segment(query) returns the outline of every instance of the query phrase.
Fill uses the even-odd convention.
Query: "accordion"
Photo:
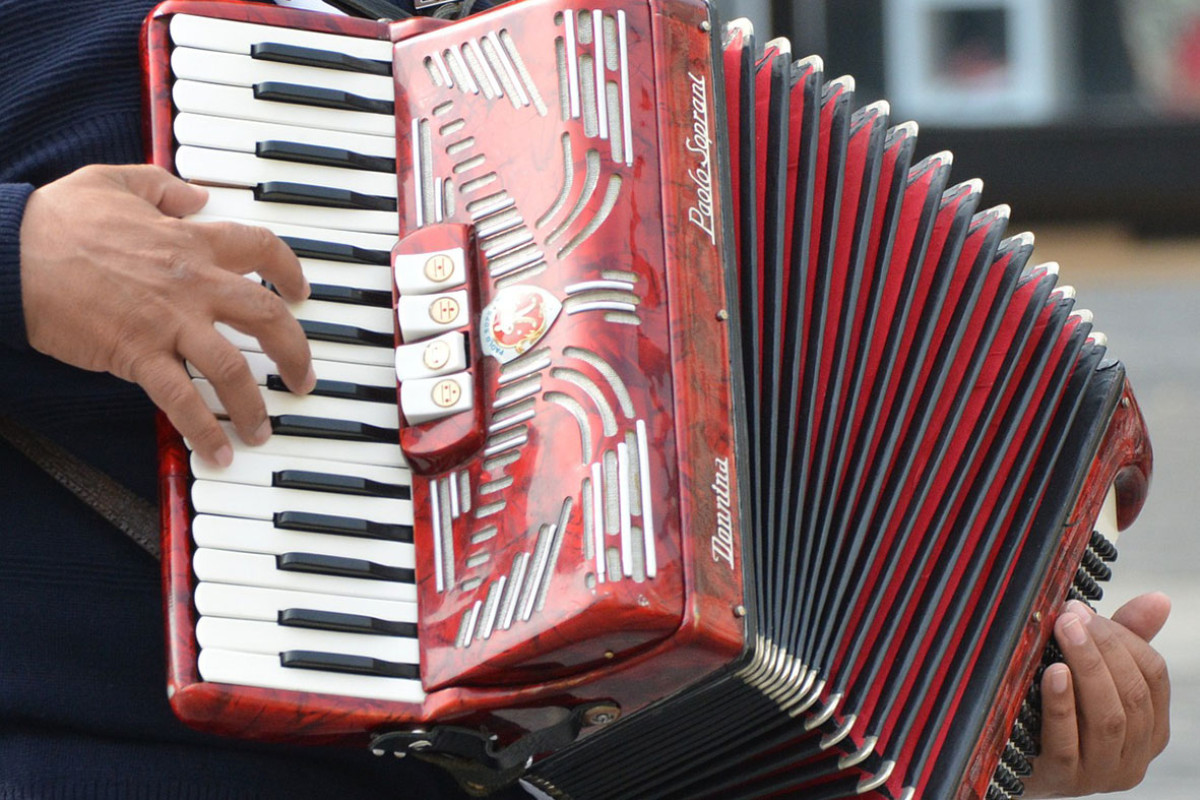
[[[1032,236],[1007,232],[1007,207],[982,208],[979,181],[951,184],[948,153],[916,159],[916,125],[892,123],[886,103],[856,107],[852,79],[826,80],[819,58],[793,59],[785,39],[758,44],[748,23],[719,24],[700,0],[524,0],[456,22],[419,18],[387,23],[248,4],[170,0],[145,23],[150,159],[211,191],[198,220],[232,219],[270,228],[298,254],[314,291],[292,309],[309,337],[319,385],[309,397],[290,396],[256,340],[229,329],[259,381],[275,434],[263,447],[237,445],[233,466],[219,470],[193,457],[167,424],[161,430],[169,691],[177,715],[196,727],[239,737],[359,743],[447,766],[474,795],[518,781],[552,798],[1005,798],[1018,795],[1037,739],[1036,677],[1053,654],[1054,612],[1066,597],[1097,599],[1116,536],[1140,511],[1151,471],[1150,442],[1124,372],[1052,266],[1032,263]],[[216,391],[197,373],[195,385],[221,415]]]

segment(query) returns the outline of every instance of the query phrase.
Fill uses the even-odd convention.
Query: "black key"
[[[392,75],[392,67],[390,63],[361,58],[342,53],[279,43],[253,43],[250,54],[253,59],[306,66],[388,76]]]
[[[272,486],[277,487],[363,496],[403,499],[411,499],[410,486],[381,482],[360,477],[301,470],[284,469],[272,473]]]
[[[311,292],[308,299],[372,307],[388,308],[392,306],[392,295],[391,291],[362,289],[354,287],[325,284],[310,284]]]
[[[311,394],[317,396],[333,397],[371,402],[397,404],[396,388],[392,387],[361,385],[348,382],[318,379],[316,385]],[[276,374],[266,375],[266,388],[276,391],[290,391],[280,376]]]
[[[365,97],[341,90],[275,81],[264,81],[253,85],[254,98],[258,99],[341,110],[394,115],[394,102]]]
[[[273,432],[277,434],[352,441],[375,442],[394,444],[399,442],[399,431],[395,428],[386,428],[349,420],[342,420],[301,415],[286,414],[270,417]]]
[[[408,18],[414,16],[400,5],[389,0],[326,0],[327,4],[331,5],[351,16],[356,16],[376,20],[384,20],[393,21]],[[421,7],[422,3],[418,2],[416,6]]]
[[[394,174],[396,170],[396,163],[394,158],[367,155],[344,149],[300,143],[270,140],[256,142],[256,155],[261,158],[333,167]]]
[[[278,237],[291,249],[298,258],[309,258],[349,263],[390,266],[391,262],[390,251],[374,250],[347,244],[287,236]]]
[[[276,555],[276,568],[281,571],[402,583],[415,583],[415,570],[408,568],[394,567],[362,559],[309,553],[292,552]]]
[[[393,347],[395,343],[394,334],[369,330],[348,325],[310,320],[300,320],[300,324],[309,339],[316,341],[321,341],[381,347]]]
[[[279,529],[350,536],[364,538],[413,543],[413,530],[411,526],[395,523],[385,523],[355,518],[296,511],[281,511],[273,515],[273,526]]]
[[[270,181],[257,184],[253,190],[254,196],[257,201],[285,203],[356,210],[395,211],[398,206],[394,198],[366,194],[339,188],[280,181]]]
[[[416,680],[420,678],[418,666],[413,664],[406,664],[367,657],[311,651],[291,650],[280,654],[281,666],[383,677],[404,678]]]
[[[363,615],[305,609],[283,609],[278,612],[277,621],[280,626],[340,632],[413,638],[417,637],[417,625],[413,623],[385,620]]]

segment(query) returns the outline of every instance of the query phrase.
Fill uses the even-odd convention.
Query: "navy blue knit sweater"
[[[107,800],[286,798],[410,798],[417,800],[458,797],[444,776],[419,764],[377,759],[364,752],[270,747],[216,739],[191,732],[173,718],[165,698],[160,590],[157,564],[20,455],[0,443],[0,800],[36,798]],[[18,233],[26,200],[32,189],[88,163],[126,163],[142,161],[137,31],[151,0],[0,0],[0,412],[23,420],[151,500],[156,494],[152,407],[137,388],[111,376],[82,372],[37,354],[28,347],[20,298]]]

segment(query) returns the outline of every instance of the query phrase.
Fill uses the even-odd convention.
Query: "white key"
[[[214,649],[202,649],[199,654],[198,667],[203,680],[213,682],[382,700],[403,703],[421,703],[426,698],[419,680],[358,675],[281,667],[278,656],[261,655]]]
[[[326,69],[250,58],[248,55],[232,54],[176,46],[172,53],[171,64],[175,78],[227,85],[251,87],[258,83],[272,81],[343,91],[367,98],[390,102],[394,100],[394,84],[391,77],[331,69]]]
[[[399,418],[397,408],[393,405],[311,395],[301,396],[262,387],[260,391],[266,405],[267,415],[272,416],[292,414],[358,422],[384,428],[399,428]],[[205,379],[193,379],[193,384],[210,410],[219,415],[226,416],[226,412],[211,383]]]
[[[170,20],[170,36],[176,45],[249,55],[253,44],[266,42],[284,44],[342,53],[356,57],[392,63],[392,44],[388,41],[273,26],[182,14],[176,14]]]
[[[197,182],[245,188],[253,188],[260,183],[280,181],[348,190],[374,196],[396,198],[397,186],[394,175],[260,158],[252,154],[187,146],[177,148],[175,156],[176,172],[185,179]]]
[[[392,273],[390,268],[381,266],[371,266],[315,259],[301,258],[300,262],[306,278],[313,284],[326,284],[340,286],[347,286],[359,289],[391,292]]]
[[[362,386],[392,388],[395,384],[395,373],[384,367],[313,359],[312,365],[318,380],[338,381],[350,383]],[[254,378],[259,385],[266,385],[268,376],[279,374],[277,366],[268,356],[259,352],[244,352],[243,354]],[[186,365],[190,375],[195,378],[204,377],[190,362]]]
[[[389,253],[398,240],[398,236],[332,228],[323,228],[283,223],[270,220],[252,221],[210,213],[205,209],[187,218],[196,222],[237,222],[264,227],[279,236],[316,240],[360,247],[371,250]]]
[[[199,580],[243,586],[255,586],[296,591],[402,601],[415,601],[416,594],[415,584],[278,570],[275,557],[270,555],[242,553],[204,548],[198,548],[193,555],[193,568]]]
[[[394,366],[394,348],[354,345],[336,342],[310,341],[309,346],[313,358],[331,361],[339,361],[365,365],[384,366]],[[252,336],[243,333],[223,323],[215,323],[214,328],[242,352],[262,352],[261,344]]]
[[[396,143],[393,135],[382,136],[328,131],[314,128],[186,113],[179,113],[174,120],[175,137],[180,144],[250,153],[255,153],[258,142],[278,141],[343,149],[364,155],[395,159],[396,155]]]
[[[342,131],[395,137],[395,121],[393,116],[359,111],[351,111],[256,99],[251,88],[229,86],[186,80],[179,80],[174,83],[172,95],[175,106],[181,111],[215,116],[318,128],[329,131]]]
[[[399,220],[396,212],[355,209],[330,208],[289,203],[256,201],[251,190],[220,187],[208,187],[209,198],[204,210],[207,214],[246,221],[252,220],[284,223],[318,228],[324,226],[340,230],[353,230],[378,233],[390,233],[398,230]]]
[[[193,454],[192,459],[192,472],[195,478],[259,486],[271,486],[274,473],[284,470],[296,470],[356,477],[396,486],[411,487],[413,474],[408,469],[384,467],[377,465],[355,464],[340,462],[332,463],[306,457],[287,457],[270,454],[262,454],[251,450],[242,454],[228,467],[223,468],[210,464]]]
[[[458,332],[451,332],[429,340],[403,345],[396,348],[396,374],[399,381],[433,377],[467,370],[466,343],[465,334]]]
[[[199,614],[204,615],[275,622],[281,610],[300,609],[366,616],[390,622],[417,623],[418,613],[415,602],[373,599],[226,584],[199,582],[194,593],[194,601]]]
[[[396,284],[401,294],[426,294],[434,292],[442,292],[456,288],[464,283],[466,279],[465,257],[463,248],[453,248],[448,250],[416,254],[397,254],[394,260],[394,267]]]
[[[194,519],[192,525],[193,540],[198,547],[275,555],[290,552],[302,552],[362,559],[395,567],[415,569],[415,553],[413,545],[409,543],[340,535],[276,529],[271,522],[200,514]]]
[[[405,420],[410,425],[416,425],[469,410],[473,407],[473,383],[470,373],[459,373],[434,378],[411,380],[402,383],[400,389],[400,401]]]
[[[267,453],[288,456],[303,456],[329,461],[347,462],[399,467],[407,467],[407,462],[398,443],[361,442],[282,435],[273,435],[262,445],[250,446],[240,440],[231,422],[218,421],[232,444],[236,460],[242,453],[249,452]]]
[[[277,655],[290,650],[305,650],[361,656],[414,665],[419,664],[419,647],[416,638],[360,634],[283,626],[272,623],[214,617],[202,617],[197,621],[196,630],[197,642],[201,648],[217,648],[247,652]]]
[[[396,309],[402,340],[407,343],[437,335],[464,326],[469,320],[469,312],[468,293],[464,290],[449,293],[405,296],[398,297]]]
[[[297,319],[345,325],[383,333],[392,334],[395,327],[391,308],[384,308],[323,301],[308,300],[289,305],[289,309]]]
[[[270,487],[247,486],[213,481],[197,480],[192,483],[191,496],[195,512],[254,519],[271,520],[276,512],[289,511],[337,516],[389,524],[412,525],[414,520],[411,500],[386,498],[345,496],[336,494]]]

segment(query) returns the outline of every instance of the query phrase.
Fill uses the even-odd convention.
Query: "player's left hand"
[[[1165,661],[1148,643],[1162,629],[1170,610],[1170,600],[1159,592],[1133,598],[1108,620],[1077,601],[1068,602],[1055,624],[1055,636],[1067,662],[1048,667],[1042,680],[1043,716],[1040,754],[1034,761],[1034,773],[1025,781],[1028,797],[1067,797],[1126,790],[1140,783],[1150,762],[1165,748],[1169,737],[1169,678]]]

